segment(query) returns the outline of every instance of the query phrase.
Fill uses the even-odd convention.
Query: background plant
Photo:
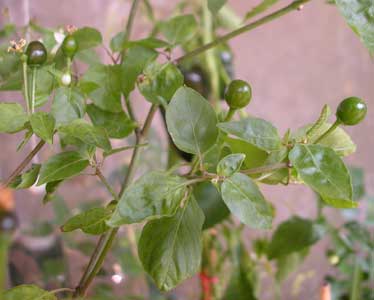
[[[139,242],[140,257],[144,267],[161,289],[170,289],[182,280],[196,272],[200,264],[199,237],[203,221],[202,212],[193,200],[199,183],[203,182],[211,189],[210,182],[218,187],[227,206],[243,223],[255,228],[269,228],[273,215],[272,208],[264,199],[254,182],[271,183],[305,182],[318,192],[328,204],[339,207],[354,206],[348,173],[339,157],[352,153],[355,146],[340,127],[326,136],[328,111],[325,107],[316,123],[306,128],[286,133],[281,140],[274,126],[263,120],[242,115],[239,121],[229,121],[233,113],[226,115],[218,101],[221,93],[220,86],[228,83],[228,73],[216,52],[205,51],[239,34],[296,9],[305,1],[296,1],[289,6],[215,40],[215,26],[210,11],[220,7],[211,4],[196,9],[204,25],[203,33],[197,33],[197,23],[191,15],[178,16],[156,25],[153,36],[159,31],[165,39],[160,40],[153,37],[138,41],[129,41],[129,34],[138,1],[134,1],[126,32],[120,33],[112,40],[111,48],[121,56],[112,55],[113,61],[121,64],[101,65],[94,59],[84,76],[71,75],[71,58],[86,60],[91,48],[101,43],[100,35],[95,29],[83,28],[74,32],[67,30],[68,37],[73,36],[79,46],[75,58],[61,49],[44,65],[30,63],[23,54],[22,41],[12,47],[20,54],[5,54],[9,60],[14,59],[14,72],[6,72],[3,86],[16,85],[15,89],[24,88],[27,113],[17,104],[2,104],[3,133],[26,129],[25,144],[33,133],[43,139],[30,155],[4,184],[23,189],[38,180],[38,184],[47,184],[45,202],[49,202],[52,191],[64,180],[77,175],[90,165],[115,200],[107,206],[94,208],[74,217],[62,227],[65,232],[80,228],[87,233],[102,234],[92,260],[74,294],[82,294],[98,271],[120,225],[148,221]],[[144,146],[152,118],[158,106],[165,108],[167,127],[174,143],[179,150],[193,155],[189,174],[179,173],[173,160],[169,161],[169,172],[154,172],[145,175],[134,184],[130,185],[141,150]],[[159,253],[160,257],[150,259],[153,233],[163,228],[175,238],[175,242],[191,247],[194,257],[188,259],[188,266],[185,261],[170,261],[170,266],[184,265],[188,267],[178,274],[160,269],[157,263],[163,259],[172,257],[168,251]],[[134,148],[126,179],[118,196],[101,173],[103,159],[111,154]],[[208,70],[209,97],[218,111],[218,116],[201,96],[192,90],[183,86],[183,77],[173,63],[183,64],[182,69],[188,69],[199,65]],[[63,146],[69,150],[55,156],[40,166],[36,166],[14,180],[30,159],[47,142],[57,133]],[[131,108],[130,94],[136,85],[152,106],[143,126],[138,126]],[[314,167],[304,156],[309,153],[326,158],[319,176],[327,176],[330,182],[326,183],[306,172]],[[187,245],[183,235],[168,231],[185,221],[187,225],[198,225],[193,236]],[[136,143],[124,149],[111,149],[109,138],[123,138],[135,132]],[[297,247],[302,248],[318,240],[314,233],[315,222],[296,219],[290,223],[303,224],[312,236]],[[53,90],[52,113],[34,112],[41,102],[46,101]],[[181,44],[186,54],[179,58],[171,59],[172,48]],[[350,20],[363,40],[367,45],[367,32]],[[154,62],[159,53],[157,49],[165,49],[161,52],[170,62]],[[283,257],[289,249],[284,253],[268,253],[270,258]],[[42,73],[51,84],[38,84]],[[191,210],[194,222],[182,219]],[[127,113],[122,110],[120,99],[122,93]],[[92,123],[82,120],[86,111]],[[175,149],[171,146],[170,157],[175,157]],[[51,87],[45,93],[37,88]],[[209,248],[209,236],[203,244]],[[346,2],[339,5],[346,10]],[[161,244],[154,244],[155,249],[159,249]],[[172,190],[165,194],[165,187]],[[191,124],[190,128],[184,128],[185,124]]]

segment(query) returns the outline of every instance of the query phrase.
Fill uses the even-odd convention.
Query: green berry
[[[36,67],[43,65],[46,62],[47,58],[47,51],[45,47],[42,42],[37,41],[34,41],[30,42],[26,50],[27,59],[27,63],[29,66]]]
[[[225,95],[225,99],[229,107],[233,109],[239,109],[243,108],[248,105],[251,99],[252,95],[251,86],[246,82],[242,80],[232,80],[226,90]]]
[[[62,47],[62,51],[66,57],[72,58],[76,53],[78,49],[78,44],[74,36],[72,35],[67,35],[64,40],[61,47]]]
[[[345,125],[355,125],[359,123],[365,118],[367,111],[367,106],[365,102],[361,99],[356,97],[350,97],[345,99],[339,104],[339,105],[336,112],[336,116],[338,121]]]

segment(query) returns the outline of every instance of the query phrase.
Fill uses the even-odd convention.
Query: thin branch
[[[105,177],[102,173],[99,167],[97,167],[96,170],[96,174],[101,181],[104,185],[108,191],[113,197],[113,199],[117,201],[119,200],[117,195],[114,190]]]
[[[299,0],[293,2],[289,5],[256,21],[243,26],[227,34],[222,36],[211,42],[183,55],[178,58],[174,60],[174,63],[178,64],[184,60],[191,58],[202,53],[207,50],[212,48],[233,38],[258,27],[262,25],[280,17],[288,13],[298,9],[305,3],[309,2],[311,0]]]
[[[41,150],[45,143],[45,141],[41,140],[35,147],[25,158],[19,165],[4,182],[3,181],[2,187],[8,187],[11,182],[18,176],[31,161],[36,154]]]
[[[88,287],[102,266],[106,256],[112,245],[115,237],[118,231],[118,228],[113,228],[101,236],[91,257],[87,267],[81,279],[79,284],[76,288],[73,298],[81,297],[84,296]],[[133,151],[131,160],[127,175],[122,185],[121,191],[118,198],[120,198],[124,192],[126,188],[131,182],[135,174],[137,161],[138,161],[140,147],[135,147]],[[142,144],[147,135],[151,125],[153,118],[158,107],[157,105],[152,105],[146,119],[142,129],[137,137],[136,145]]]

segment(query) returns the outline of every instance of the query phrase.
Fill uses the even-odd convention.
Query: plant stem
[[[126,43],[130,38],[136,12],[138,6],[139,0],[133,0],[130,10],[128,18],[125,29],[124,41],[122,42]],[[122,63],[126,50],[126,49],[124,49],[121,54],[121,60],[120,60]]]
[[[227,122],[231,120],[234,115],[236,111],[236,109],[234,109],[230,108],[225,118],[224,122]]]
[[[179,63],[185,60],[200,54],[207,50],[227,41],[237,36],[254,29],[262,25],[280,17],[290,12],[298,9],[301,5],[310,1],[311,0],[299,0],[293,2],[289,5],[256,21],[243,26],[227,34],[220,37],[215,40],[181,56],[173,61],[176,63]]]
[[[41,149],[44,146],[45,142],[46,141],[41,140],[35,147],[26,157],[19,165],[4,182],[3,181],[2,187],[7,187],[15,178],[15,177],[19,175],[23,170],[31,161],[34,157]]]
[[[245,170],[242,170],[241,173],[246,174],[255,174],[269,172],[280,169],[287,168],[288,168],[288,164],[284,162],[280,163],[278,163],[270,165],[253,168]]]
[[[327,130],[318,138],[314,141],[314,144],[316,144],[322,140],[324,138],[333,132],[341,123],[338,119],[331,125],[331,127]]]
[[[30,115],[30,102],[29,97],[28,84],[27,67],[27,63],[26,61],[22,63],[23,70],[23,74],[24,92],[24,96],[26,104],[27,112],[28,115]]]
[[[117,195],[114,190],[105,177],[102,173],[100,169],[100,168],[97,167],[96,170],[96,174],[101,181],[104,185],[108,191],[113,197],[113,199],[117,201],[119,200]]]
[[[101,236],[91,257],[87,267],[81,279],[79,284],[76,288],[74,293],[73,298],[81,297],[84,296],[88,287],[102,266],[106,256],[112,245],[115,237],[118,231],[118,228],[113,228]],[[121,197],[126,189],[133,179],[136,169],[136,165],[138,160],[140,147],[135,147],[133,151],[131,160],[127,174],[122,185],[121,191],[117,199]],[[157,105],[152,105],[149,111],[142,129],[137,137],[136,145],[142,144],[147,135],[151,125],[153,118],[158,107]]]
[[[37,69],[38,68],[34,67],[32,69],[32,79],[31,96],[31,112],[33,115],[35,108],[35,99],[36,87],[36,83]]]

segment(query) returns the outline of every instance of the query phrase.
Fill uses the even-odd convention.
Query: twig
[[[311,0],[299,0],[293,2],[289,5],[256,21],[243,26],[227,34],[222,36],[211,42],[183,55],[178,58],[174,60],[174,63],[178,64],[184,60],[191,58],[202,53],[207,50],[212,48],[233,38],[256,28],[260,26],[284,15],[290,12],[298,9],[305,3],[309,2]]]
[[[39,152],[44,145],[45,143],[45,141],[41,140],[35,147],[25,158],[19,165],[4,182],[3,181],[2,187],[8,187],[11,182],[16,178],[31,161],[35,155]]]

